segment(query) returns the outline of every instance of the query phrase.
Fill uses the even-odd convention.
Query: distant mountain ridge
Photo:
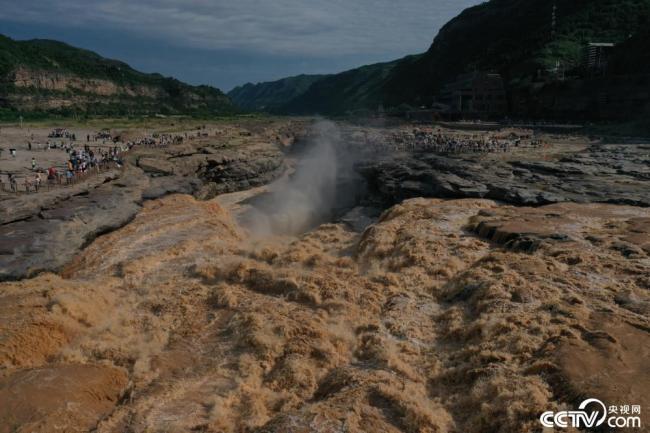
[[[254,84],[249,83],[234,89],[227,94],[239,107],[249,110],[286,114],[342,114],[342,112],[353,112],[357,110],[365,110],[369,107],[377,108],[382,103],[380,89],[386,79],[399,61],[395,61],[364,66],[337,74],[317,75],[302,75],[271,82],[266,82]]]
[[[306,92],[313,83],[326,77],[326,75],[301,75],[290,77],[275,81],[255,84],[251,83],[236,87],[227,94],[238,107],[247,110],[273,112],[281,111],[286,102],[294,99]]]
[[[16,41],[0,34],[0,110],[5,113],[80,114],[116,115],[173,114],[225,114],[235,112],[236,108],[225,94],[218,89],[208,86],[191,86],[173,78],[139,72],[123,62],[104,58],[96,53],[53,40],[40,40]]]
[[[303,93],[282,105],[283,112],[289,114],[315,114],[330,115],[345,114],[368,110],[376,110],[383,104],[382,97],[382,86],[401,60],[391,62],[368,65],[340,73],[327,76],[315,82]]]
[[[275,111],[290,114],[342,114],[356,110],[375,110],[379,107],[385,108],[430,106],[443,85],[465,72],[482,71],[500,73],[505,81],[511,114],[518,116],[563,116],[588,117],[596,114],[586,111],[593,102],[590,88],[594,86],[615,92],[622,90],[608,89],[606,79],[584,81],[580,77],[585,75],[581,68],[586,45],[590,42],[610,42],[622,45],[615,50],[611,74],[642,73],[637,60],[647,62],[648,44],[647,30],[650,25],[650,0],[491,0],[465,10],[441,29],[427,52],[388,63],[363,67],[327,76],[313,82],[306,91],[302,88],[294,93],[287,89],[276,98],[266,99],[265,105],[275,107]],[[565,98],[554,107],[547,100],[562,99],[563,86],[556,83],[546,85],[538,76],[557,66],[572,80],[578,76],[580,90],[571,94],[582,101],[574,106]],[[269,83],[261,83],[247,90],[250,97],[247,101],[249,108],[256,105],[254,94],[267,87]],[[617,114],[618,108],[612,108],[605,113]],[[634,91],[634,87],[627,86],[624,91]],[[620,51],[632,53],[625,56]]]

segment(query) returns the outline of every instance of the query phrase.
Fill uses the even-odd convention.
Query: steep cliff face
[[[15,41],[0,35],[0,110],[11,113],[40,112],[103,114],[221,114],[233,112],[235,108],[227,96],[217,89],[207,86],[190,86],[172,78],[167,78],[157,74],[144,74],[133,69],[125,63],[104,58],[92,52],[72,47],[59,42],[43,40]]]
[[[34,69],[20,66],[13,72],[13,76],[9,76],[9,80],[16,88],[23,89],[33,89],[62,92],[69,91],[76,91],[94,94],[100,96],[109,96],[124,95],[134,97],[136,96],[154,98],[159,97],[164,97],[163,92],[155,87],[146,85],[133,85],[125,84],[121,85],[106,79],[84,78],[69,73]]]

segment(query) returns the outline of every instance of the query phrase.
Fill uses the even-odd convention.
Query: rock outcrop
[[[378,201],[390,204],[398,203],[404,199],[416,197],[471,198],[487,198],[518,205],[534,206],[569,201],[627,204],[650,207],[650,146],[641,144],[619,145],[593,144],[585,150],[558,159],[521,161],[510,159],[486,158],[470,155],[451,156],[422,153],[390,155],[384,158],[361,161],[357,166],[358,170],[367,180]]]
[[[166,176],[174,174],[174,167],[172,163],[166,160],[157,158],[148,158],[144,157],[138,159],[137,162],[138,167],[139,167],[146,172],[154,176]]]
[[[43,271],[55,271],[70,261],[78,251],[98,236],[116,229],[128,223],[139,211],[144,200],[155,198],[171,193],[192,193],[199,183],[196,179],[176,177],[172,179],[151,179],[134,166],[122,171],[114,171],[103,175],[93,182],[76,186],[71,190],[56,190],[40,193],[31,200],[26,200],[23,196],[2,201],[3,209],[0,230],[0,281],[21,279]]]
[[[267,184],[276,179],[284,172],[284,159],[281,152],[276,150],[257,152],[253,150],[254,154],[228,153],[207,157],[199,169],[198,176],[207,182],[214,192],[213,197],[219,194],[239,191]]]

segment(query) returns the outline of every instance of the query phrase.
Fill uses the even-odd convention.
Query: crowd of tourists
[[[92,169],[105,168],[112,163],[115,163],[118,167],[122,165],[122,153],[131,148],[127,146],[126,148],[117,145],[108,147],[107,149],[99,147],[93,150],[89,145],[85,145],[83,149],[72,149],[69,153],[69,158],[66,164],[66,179],[73,179],[75,175],[82,175]]]
[[[184,138],[178,135],[164,134],[155,134],[149,137],[144,137],[138,140],[126,143],[131,147],[135,145],[139,145],[144,147],[153,148],[157,148],[168,147],[169,145],[182,143]]]
[[[543,141],[533,139],[529,136],[524,135],[495,133],[491,134],[486,133],[470,134],[448,133],[442,130],[422,129],[417,128],[412,130],[402,130],[388,135],[372,131],[364,131],[361,137],[357,136],[355,141],[358,145],[362,145],[365,150],[373,152],[393,152],[397,151],[426,152],[444,154],[484,153],[505,153],[519,147],[539,147],[543,145]]]
[[[7,190],[15,193],[21,191],[29,193],[39,191],[46,179],[48,188],[58,185],[71,185],[89,176],[114,167],[119,168],[123,165],[122,154],[131,148],[127,146],[111,146],[107,148],[91,148],[88,144],[83,147],[78,149],[71,147],[64,165],[60,166],[53,165],[46,168],[40,167],[34,157],[31,158],[31,173],[21,177],[22,187],[18,181],[18,176],[13,173],[8,173],[7,178],[8,186],[4,185],[0,176],[0,190]]]
[[[492,136],[474,135],[447,135],[440,132],[433,132],[418,130],[417,129],[412,132],[397,134],[393,134],[393,141],[401,146],[404,150],[417,151],[424,151],[445,154],[476,153],[500,153],[509,152],[511,148],[519,145],[520,141],[507,139],[500,139]]]
[[[70,185],[82,180],[92,174],[114,167],[120,168],[123,164],[122,159],[122,154],[141,142],[120,143],[112,141],[112,137],[106,133],[101,132],[93,136],[88,135],[86,144],[82,146],[77,146],[75,134],[61,128],[57,128],[50,133],[46,144],[34,144],[32,135],[27,146],[28,151],[42,150],[47,151],[52,149],[63,150],[67,155],[63,164],[40,167],[35,157],[31,157],[31,172],[25,175],[19,175],[15,173],[7,173],[5,177],[0,175],[0,191],[21,192],[38,192],[46,184],[48,189],[57,185]],[[103,140],[103,144],[90,146],[91,138]],[[10,149],[11,158],[16,158],[16,149]],[[106,140],[110,140],[107,147]]]
[[[73,141],[77,140],[76,139],[76,135],[73,133],[64,128],[55,128],[55,129],[51,131],[48,135],[49,138],[67,138]]]
[[[70,185],[82,180],[91,174],[115,167],[120,168],[123,164],[122,160],[123,154],[136,146],[152,148],[159,148],[182,143],[185,137],[180,135],[164,134],[155,134],[130,141],[122,142],[120,136],[113,136],[109,130],[103,130],[91,135],[86,135],[86,144],[82,146],[77,145],[75,134],[63,128],[55,128],[48,136],[47,142],[43,144],[35,143],[33,135],[29,137],[27,151],[39,150],[46,151],[53,149],[62,150],[67,154],[65,164],[46,167],[40,167],[34,157],[31,158],[31,173],[19,176],[15,173],[7,173],[5,177],[0,174],[0,191],[23,192],[38,192],[46,184],[48,188],[58,185]],[[12,148],[9,153],[12,158],[16,158],[17,154],[16,148]]]

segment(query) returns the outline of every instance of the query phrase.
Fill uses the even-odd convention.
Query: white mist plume
[[[330,218],[337,200],[337,182],[339,166],[336,149],[341,139],[340,131],[334,123],[327,121],[319,121],[313,128],[314,132],[306,151],[301,157],[294,174],[272,185],[270,192],[254,204],[255,208],[244,217],[244,224],[255,234],[261,235],[274,234],[297,234]]]

